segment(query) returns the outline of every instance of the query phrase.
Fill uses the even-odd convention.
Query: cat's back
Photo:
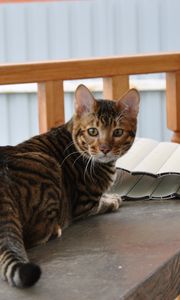
[[[16,152],[15,148],[12,146],[0,146],[0,169],[7,160],[8,158],[9,157],[14,153]]]
[[[55,144],[57,139],[61,139],[59,132],[61,132],[61,128],[58,129],[53,129],[48,132],[44,134],[37,135],[15,146],[0,146],[0,177],[3,182],[8,178],[8,183],[13,177],[13,182],[18,178],[23,177],[30,178],[42,181],[42,179],[50,178],[54,180],[55,177],[59,177],[61,170],[60,166],[58,162],[57,153]]]

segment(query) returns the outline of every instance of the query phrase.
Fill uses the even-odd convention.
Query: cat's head
[[[78,150],[86,156],[91,157],[100,162],[104,163],[117,160],[121,156],[130,148],[134,140],[136,131],[137,117],[139,106],[139,92],[135,89],[129,90],[121,99],[116,101],[104,100],[98,100],[97,101],[85,85],[79,85],[76,90],[75,95],[75,113],[73,119],[73,128],[72,132],[74,144]]]

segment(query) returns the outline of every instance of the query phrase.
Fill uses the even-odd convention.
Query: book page
[[[180,146],[176,148],[176,149],[169,158],[164,164],[159,171],[160,174],[175,173],[179,173],[180,175]],[[179,179],[180,181],[180,176]]]
[[[116,163],[116,167],[119,168],[132,172],[133,169],[146,157],[148,153],[158,145],[158,142],[154,140],[150,139],[146,139],[140,138],[141,139],[136,139],[134,143],[130,149],[125,155],[118,159]]]
[[[157,199],[161,198],[168,199],[178,197],[180,197],[180,145],[176,143],[164,142],[159,143],[150,139],[137,139],[135,143],[128,152],[128,153],[118,160],[117,165],[118,171],[121,176],[120,180],[117,178],[114,188],[124,199]]]
[[[134,176],[127,172],[122,170],[117,170],[117,177],[110,191],[110,193],[117,193],[121,196],[123,197],[127,194],[128,194],[131,189],[135,186],[142,176],[143,175],[140,175]]]
[[[110,193],[118,193],[123,199],[127,200],[154,199],[172,199],[170,198],[180,197],[180,175],[167,175],[158,178],[147,175],[133,175],[126,171],[122,171],[118,170],[119,175],[113,186],[109,192]]]
[[[134,186],[129,192],[130,193],[127,193],[125,198],[136,199],[149,199],[151,195],[156,187],[158,183],[158,178],[154,178],[150,176],[144,175],[143,175],[139,181]],[[135,178],[136,176],[136,175],[134,176]],[[134,175],[130,175],[132,176]]]
[[[161,180],[159,183],[159,184],[154,191],[151,196],[152,200],[153,199],[159,198],[164,199],[162,198],[167,199],[175,197],[180,186],[180,176],[178,175],[168,175],[161,178],[155,180]]]
[[[179,198],[180,198],[180,185],[177,191],[175,196]]]
[[[165,142],[161,142],[133,169],[130,171],[133,173],[144,173],[148,174],[157,175],[159,174],[160,170],[166,162],[171,156],[172,154],[179,146],[178,144]]]

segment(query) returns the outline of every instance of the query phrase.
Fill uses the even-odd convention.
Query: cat
[[[70,121],[43,134],[38,135],[15,146],[8,146],[0,147],[0,270],[2,278],[7,281],[10,285],[22,288],[32,286],[40,278],[41,270],[39,266],[29,261],[26,249],[46,242],[50,239],[60,237],[63,229],[70,225],[73,221],[93,215],[118,210],[122,200],[118,196],[105,194],[112,185],[116,176],[115,162],[121,156],[126,153],[133,143],[136,134],[137,118],[139,107],[139,94],[137,90],[131,89],[119,101],[101,100],[96,100],[86,86],[80,84],[75,91],[75,113]]]

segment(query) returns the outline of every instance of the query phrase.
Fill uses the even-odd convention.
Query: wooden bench
[[[180,294],[180,224],[179,220],[180,210],[180,203],[177,199],[169,201],[148,201],[126,202],[118,213],[95,217],[75,224],[66,230],[61,240],[54,241],[45,246],[32,249],[29,254],[34,261],[40,263],[44,272],[41,280],[33,289],[22,291],[11,289],[4,283],[0,282],[0,299],[28,299],[89,300],[133,299],[142,300],[150,299],[155,300],[167,299],[171,300]],[[129,75],[166,72],[167,114],[167,127],[173,131],[172,141],[180,142],[180,53],[165,54],[91,59],[5,65],[0,65],[0,84],[30,83],[34,82],[38,83],[39,123],[40,133],[45,131],[64,122],[64,98],[63,81],[68,80],[103,77],[104,98],[117,99],[129,88]]]

